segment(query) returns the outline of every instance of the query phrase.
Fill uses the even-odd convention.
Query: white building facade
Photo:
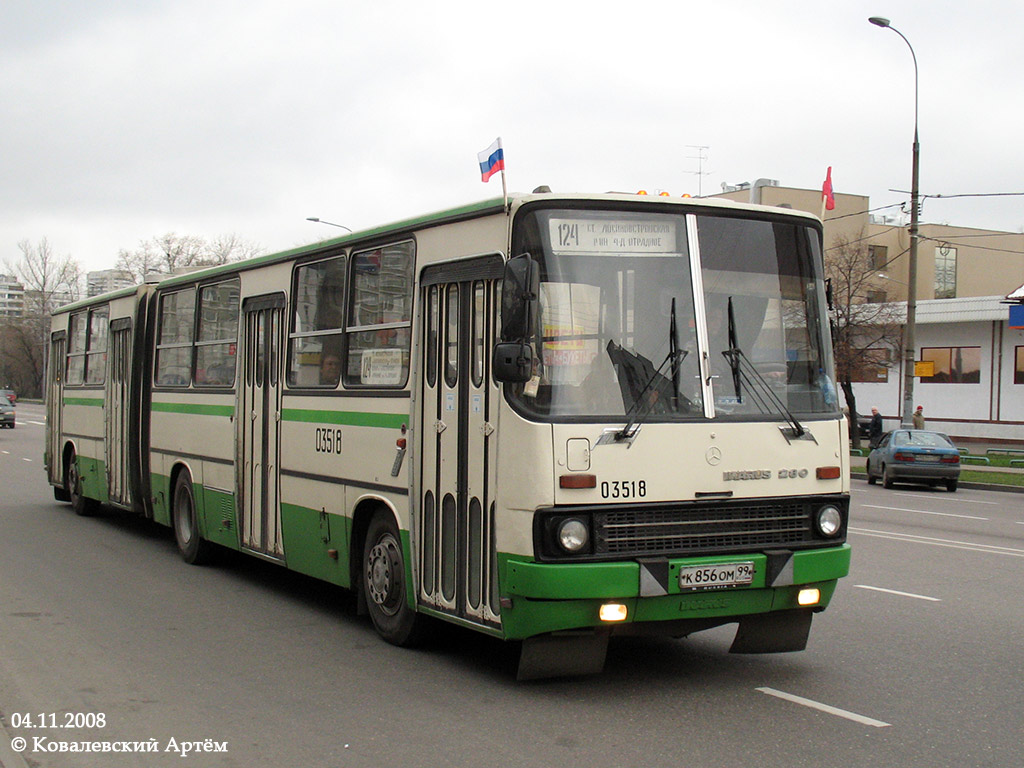
[[[1010,327],[1007,299],[1001,296],[923,300],[917,303],[915,360],[932,363],[932,375],[915,378],[914,405],[922,405],[927,428],[944,432],[955,438],[1001,442],[1024,442],[1024,328]],[[882,414],[886,430],[899,426],[903,400],[903,379],[902,360],[892,354],[893,364],[889,369],[876,368],[873,381],[854,382],[858,413],[865,414],[876,406]]]

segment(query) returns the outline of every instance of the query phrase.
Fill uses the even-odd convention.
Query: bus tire
[[[65,491],[75,513],[80,516],[92,516],[99,506],[95,500],[88,498],[84,495],[82,478],[78,467],[76,451],[72,450],[69,455],[64,470],[64,481]]]
[[[407,597],[406,572],[400,536],[392,516],[386,510],[379,510],[374,513],[367,530],[363,551],[363,571],[361,581],[367,607],[376,631],[385,641],[398,646],[414,645],[421,638],[423,620],[409,604]]]
[[[173,493],[172,524],[179,553],[185,562],[194,565],[201,565],[211,561],[212,545],[201,538],[192,482],[188,471],[183,471],[178,474]]]

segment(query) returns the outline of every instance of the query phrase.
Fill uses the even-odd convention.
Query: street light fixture
[[[352,229],[346,226],[338,224],[315,217],[307,217],[306,221],[310,221],[316,223],[320,223],[344,229],[350,232],[354,231]]]
[[[902,417],[902,426],[908,428],[912,426],[914,378],[914,364],[916,353],[916,302],[918,246],[919,180],[918,92],[918,67],[915,53],[908,39],[884,17],[869,17],[869,23],[885,29],[890,29],[902,38],[910,50],[914,66],[914,129],[912,165],[910,240],[907,292],[907,314],[905,330],[904,371],[904,403]]]

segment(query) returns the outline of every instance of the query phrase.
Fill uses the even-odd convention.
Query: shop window
[[[923,383],[950,383],[959,384],[980,382],[981,352],[981,347],[951,347],[947,348],[922,348],[920,360],[932,362],[934,367],[932,376],[922,376],[919,380]]]

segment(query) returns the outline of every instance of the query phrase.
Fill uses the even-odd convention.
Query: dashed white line
[[[958,497],[957,500],[957,504],[978,504],[999,506],[1001,502],[996,502],[983,500],[962,498]],[[927,496],[927,495],[906,493],[906,494],[901,493],[899,498],[913,498],[926,499],[932,501],[936,501],[936,495]]]
[[[849,720],[874,727],[891,727],[889,723],[828,705],[806,698],[767,687],[760,687],[755,690],[765,694]]]
[[[990,518],[977,516],[921,510],[864,504],[862,508],[876,509],[889,511],[906,512],[929,515],[981,521],[988,521]]]
[[[848,531],[853,533],[880,538],[901,541],[924,544],[941,547],[961,549],[991,554],[1005,555],[1019,557],[1024,557],[1024,549],[1019,549],[990,545],[984,545],[961,541],[919,536],[883,531],[850,527]]]
[[[932,597],[890,589],[860,584],[856,584],[855,587],[868,590],[876,591],[889,594],[917,599],[936,602],[942,602],[939,598]]]

